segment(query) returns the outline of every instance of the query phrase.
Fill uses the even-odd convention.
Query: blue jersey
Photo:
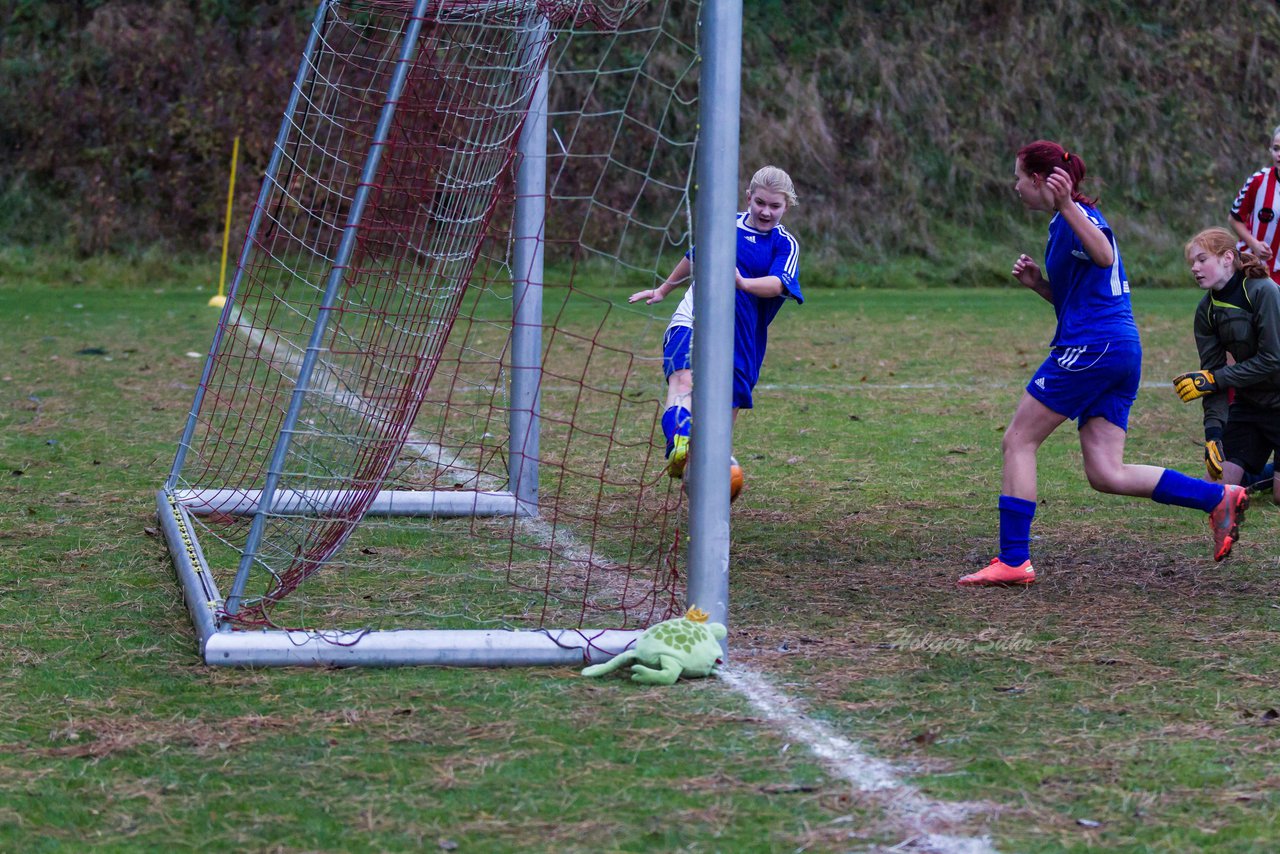
[[[1139,335],[1131,309],[1129,284],[1113,233],[1097,209],[1076,203],[1087,218],[1100,229],[1110,242],[1113,250],[1113,264],[1109,267],[1099,267],[1091,260],[1078,236],[1060,214],[1055,214],[1049,225],[1049,234],[1045,254],[1045,274],[1051,286],[1052,298],[1058,323],[1051,347],[1071,347],[1125,341],[1139,342]]]
[[[752,405],[751,392],[757,382],[767,346],[767,328],[788,298],[803,303],[799,279],[799,243],[780,223],[768,231],[759,231],[748,224],[749,211],[737,214],[736,267],[741,276],[748,279],[775,276],[780,279],[783,289],[779,296],[770,298],[759,297],[735,288],[734,393],[735,406],[749,409]],[[675,312],[669,327],[693,326],[693,287],[689,287]],[[688,255],[692,260],[695,253],[691,249]]]
[[[778,297],[762,298],[740,289],[736,289],[735,336],[735,372],[753,388],[758,379],[767,346],[768,327],[788,298],[794,298],[798,304],[803,304],[798,275],[799,245],[795,238],[780,224],[767,232],[758,231],[747,224],[748,212],[739,214],[737,225],[737,269],[747,279],[776,275],[782,282],[783,291]]]

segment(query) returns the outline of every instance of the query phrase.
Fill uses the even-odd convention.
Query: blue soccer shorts
[[[1075,347],[1054,347],[1026,387],[1029,394],[1052,411],[1075,420],[1081,428],[1091,418],[1100,417],[1126,431],[1129,413],[1135,401],[1140,383],[1142,352],[1138,342],[1112,342]]]
[[[663,344],[663,369],[665,377],[668,381],[674,372],[680,370],[692,370],[692,349],[693,329],[687,326],[675,326],[667,328]],[[735,349],[735,360],[733,376],[732,406],[736,409],[749,409],[753,407],[753,393],[754,381],[758,373],[747,371],[740,355]]]
[[[663,365],[664,377],[669,380],[673,373],[679,370],[692,370],[692,344],[693,328],[688,326],[673,326],[668,328],[664,336],[663,349]]]

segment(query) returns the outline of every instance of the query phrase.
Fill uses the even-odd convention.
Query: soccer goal
[[[656,286],[698,236],[699,275],[733,277],[742,4],[561,0],[326,0],[319,4],[171,471],[158,496],[158,514],[206,663],[227,665],[572,664],[604,660],[624,650],[646,626],[695,606],[726,623],[728,594],[728,480],[730,411],[733,290],[698,287],[699,349],[688,495],[664,473],[660,344],[667,317],[626,304],[630,292]]]

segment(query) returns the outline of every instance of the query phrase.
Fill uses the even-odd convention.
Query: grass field
[[[814,290],[776,320],[755,410],[739,419],[734,446],[749,481],[733,512],[730,649],[735,672],[763,678],[822,726],[892,765],[932,811],[913,822],[887,792],[865,792],[809,750],[802,735],[768,720],[726,679],[644,689],[622,679],[586,680],[570,669],[231,671],[203,667],[153,513],[201,363],[217,314],[205,304],[216,269],[153,258],[73,264],[7,249],[0,253],[0,514],[0,695],[0,849],[11,850],[546,851],[782,851],[929,850],[924,831],[989,842],[1000,851],[1262,851],[1280,848],[1277,595],[1280,591],[1280,512],[1268,501],[1255,501],[1233,558],[1214,565],[1205,521],[1197,513],[1089,491],[1072,430],[1064,428],[1042,449],[1034,558],[1043,582],[1025,591],[958,591],[953,581],[994,555],[1000,434],[1053,329],[1051,307],[1017,287],[956,290]],[[1198,408],[1179,403],[1167,380],[1196,364],[1189,319],[1198,295],[1191,288],[1134,292],[1146,353],[1145,386],[1132,417],[1128,459],[1201,472]]]

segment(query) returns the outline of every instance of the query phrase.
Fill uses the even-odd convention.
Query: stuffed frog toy
[[[707,623],[708,615],[693,606],[683,617],[663,621],[645,630],[637,640],[633,648],[604,663],[587,667],[581,673],[586,676],[600,676],[630,665],[633,681],[653,685],[672,685],[681,677],[702,677],[714,674],[722,661],[722,651],[719,641],[727,635],[727,629],[722,623]]]

